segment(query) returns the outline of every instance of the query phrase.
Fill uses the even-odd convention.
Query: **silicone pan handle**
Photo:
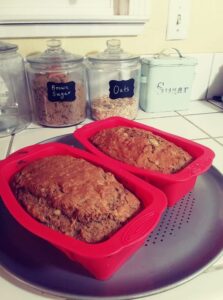
[[[153,210],[145,210],[138,218],[131,220],[133,221],[126,226],[126,231],[122,234],[121,239],[121,244],[124,245],[128,245],[137,240],[143,238],[149,234],[154,228],[158,222],[162,212],[157,212]]]
[[[201,156],[193,163],[187,167],[187,168],[190,173],[189,175],[196,176],[197,176],[208,170],[209,168],[212,164],[212,162],[215,156],[214,152],[210,149],[206,149],[205,153]]]

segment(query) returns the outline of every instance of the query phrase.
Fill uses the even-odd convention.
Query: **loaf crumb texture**
[[[105,172],[102,168],[98,167],[83,159],[74,157],[67,155],[56,155],[36,160],[28,165],[13,177],[11,184],[13,190],[18,200],[31,216],[53,229],[80,240],[90,243],[95,243],[105,240],[121,227],[134,215],[139,211],[141,205],[139,200],[129,191],[109,172]]]
[[[148,170],[157,171],[166,174],[175,173],[185,167],[192,159],[191,155],[181,148],[161,137],[152,133],[153,132],[138,128],[132,128],[123,126],[113,127],[114,128],[103,129],[90,138],[91,142],[104,153],[111,157],[128,164]]]

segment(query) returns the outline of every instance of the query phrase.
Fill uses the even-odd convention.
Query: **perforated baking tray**
[[[144,245],[110,280],[103,282],[93,278],[79,265],[70,261],[60,252],[46,242],[30,234],[17,223],[9,214],[0,200],[0,234],[1,238],[0,249],[0,262],[2,267],[0,273],[4,276],[13,278],[14,282],[34,291],[69,299],[96,299],[100,298],[107,299],[130,299],[158,293],[175,287],[197,276],[210,266],[221,256],[223,247],[223,177],[215,168],[211,168],[209,171],[199,177],[194,189],[174,206],[167,209],[157,227],[148,237]],[[56,141],[81,147],[76,143],[71,135],[65,135],[48,141]]]

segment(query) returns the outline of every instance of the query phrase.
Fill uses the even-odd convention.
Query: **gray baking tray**
[[[99,281],[95,279],[77,263],[71,261],[62,253],[46,242],[31,234],[18,224],[9,214],[0,200],[0,257],[1,269],[0,274],[15,283],[34,292],[42,293],[68,299],[131,299],[155,294],[175,287],[194,278],[210,266],[221,256],[223,249],[223,176],[213,167],[206,173],[199,177],[193,190],[183,198],[173,207],[167,209],[155,230],[149,235],[143,247],[130,258],[109,281]],[[70,134],[46,141],[50,142],[59,142],[81,147]]]

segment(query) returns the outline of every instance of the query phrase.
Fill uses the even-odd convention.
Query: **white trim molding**
[[[61,1],[64,5],[56,5],[47,10],[47,5],[60,1],[48,0],[41,1],[31,0],[0,0],[0,38],[40,37],[87,36],[119,36],[123,35],[130,36],[134,36],[140,34],[143,30],[145,23],[149,20],[150,12],[149,0],[96,0],[92,1],[80,0],[65,0]],[[45,3],[42,7],[45,13],[41,13],[41,3]],[[35,11],[35,7],[34,3],[38,3],[38,10]],[[28,5],[25,9],[25,4]]]

